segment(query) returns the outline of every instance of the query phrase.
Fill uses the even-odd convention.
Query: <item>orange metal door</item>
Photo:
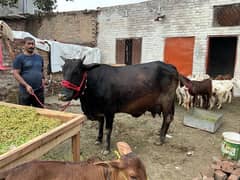
[[[177,68],[180,73],[186,76],[192,74],[193,57],[194,47],[194,37],[176,37],[172,38],[166,38],[165,43],[164,56],[164,60],[166,63],[173,64]]]

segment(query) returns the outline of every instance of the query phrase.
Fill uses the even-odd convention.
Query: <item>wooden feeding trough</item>
[[[202,109],[196,108],[194,108],[192,109],[184,115],[183,125],[184,123],[184,125],[196,128],[207,131],[213,133],[219,128],[223,121],[222,119],[223,115],[223,114],[209,111]]]
[[[1,155],[0,156],[0,170],[9,169],[26,162],[32,160],[37,159],[50,150],[67,139],[72,138],[72,149],[73,161],[80,161],[80,130],[81,126],[86,118],[87,117],[81,114],[76,114],[57,111],[45,109],[35,108],[38,113],[43,116],[54,118],[61,120],[62,124],[55,128],[41,135],[36,137],[29,141]],[[26,106],[22,106],[3,102],[0,102],[0,105],[11,107],[22,108],[27,108]]]

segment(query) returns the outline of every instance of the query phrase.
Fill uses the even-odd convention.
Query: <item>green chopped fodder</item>
[[[39,115],[35,109],[30,107],[25,109],[21,108],[8,107],[3,105],[0,105],[0,155],[23,144],[37,136],[38,136],[60,125],[61,121],[59,119],[47,118],[49,117]]]

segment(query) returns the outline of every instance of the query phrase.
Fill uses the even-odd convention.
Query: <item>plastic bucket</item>
[[[223,140],[221,147],[221,151],[223,155],[224,156],[228,157],[230,159],[235,160],[239,160],[240,158],[240,134],[235,132],[225,132],[222,134],[224,139]]]

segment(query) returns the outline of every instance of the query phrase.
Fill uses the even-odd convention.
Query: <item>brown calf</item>
[[[130,147],[125,142],[118,142],[117,146],[121,156],[118,160],[107,161],[93,162],[87,162],[75,163],[71,162],[49,161],[32,161],[24,164],[17,167],[0,173],[0,179],[3,180],[147,180],[146,171],[144,166],[140,159],[132,152]]]
[[[210,79],[205,79],[201,81],[191,80],[182,75],[180,75],[180,86],[185,85],[188,89],[189,94],[193,96],[193,106],[195,106],[196,99],[198,95],[202,96],[204,103],[204,107],[206,110],[209,106],[209,101],[212,95],[212,80]]]

